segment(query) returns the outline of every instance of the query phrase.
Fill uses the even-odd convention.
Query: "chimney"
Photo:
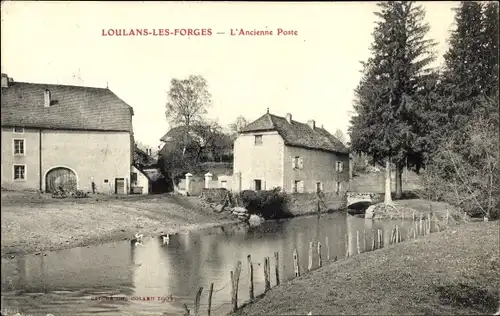
[[[306,123],[308,124],[310,128],[314,130],[315,128],[315,122],[314,120],[310,120]]]
[[[44,106],[46,107],[50,107],[51,103],[51,94],[49,90],[47,89],[45,89],[44,94]]]
[[[2,73],[1,76],[1,88],[5,88],[9,87],[9,83],[10,81],[7,74]]]
[[[286,115],[286,119],[289,124],[292,124],[292,117],[291,113],[287,113]]]

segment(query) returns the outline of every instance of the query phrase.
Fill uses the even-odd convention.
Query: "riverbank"
[[[87,198],[54,199],[49,196],[32,193],[26,193],[6,192],[2,191],[1,218],[1,248],[2,258],[23,254],[59,250],[133,238],[136,233],[141,233],[145,237],[198,229],[239,222],[231,216],[223,213],[219,214],[202,204],[199,198],[167,195],[135,196],[125,196],[121,197],[98,195]]]
[[[453,226],[445,231],[431,234],[416,240],[391,245],[377,251],[363,253],[344,260],[332,263],[272,289],[263,297],[237,311],[234,315],[306,315],[310,312],[314,315],[357,315],[364,314],[395,315],[466,314],[470,315],[491,314],[496,313],[500,300],[500,277],[499,222],[475,222],[460,226]]]

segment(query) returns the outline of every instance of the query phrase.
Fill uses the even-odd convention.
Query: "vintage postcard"
[[[496,1],[268,2],[1,1],[1,315],[371,315],[500,314],[500,252],[498,223],[500,204],[498,69],[499,10]]]

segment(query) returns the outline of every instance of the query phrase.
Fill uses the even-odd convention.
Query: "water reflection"
[[[370,249],[377,229],[383,229],[384,244],[389,244],[390,230],[396,221],[376,222],[342,214],[328,214],[319,216],[302,217],[290,220],[269,221],[258,227],[240,225],[212,228],[201,231],[171,235],[167,246],[161,237],[144,240],[142,245],[126,242],[109,244],[88,248],[78,248],[36,256],[30,255],[9,260],[2,260],[2,289],[5,305],[26,313],[46,312],[69,314],[87,313],[146,314],[182,314],[184,303],[192,307],[196,291],[201,285],[205,289],[202,294],[202,311],[206,311],[209,283],[214,283],[213,303],[214,315],[221,315],[229,311],[231,294],[230,271],[234,270],[237,261],[243,262],[239,290],[240,303],[248,298],[248,278],[247,255],[251,255],[254,268],[254,287],[257,295],[264,291],[264,259],[269,256],[271,265],[271,286],[275,285],[275,266],[274,253],[278,252],[280,257],[279,268],[281,282],[293,278],[292,251],[298,249],[301,273],[307,272],[309,242],[313,242],[313,269],[318,265],[317,242],[321,242],[322,260],[326,262],[328,252],[331,260],[344,257],[346,240],[351,254],[357,254],[357,231],[360,235],[359,243],[361,250]],[[129,297],[127,301],[95,301],[90,298],[98,295],[117,295]],[[131,297],[155,297],[153,300],[131,300]],[[175,299],[161,302],[160,297]]]

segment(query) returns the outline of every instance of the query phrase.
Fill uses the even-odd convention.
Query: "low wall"
[[[290,213],[295,216],[299,215],[303,215],[312,214],[318,213],[318,200],[320,207],[320,212],[327,212],[332,211],[341,210],[345,209],[347,204],[345,195],[339,195],[335,193],[323,193],[321,201],[318,199],[318,195],[315,193],[296,193],[292,194],[288,194],[288,203],[287,208]]]
[[[211,188],[207,189],[205,188],[203,189],[202,190],[202,195],[204,199],[208,202],[212,203],[223,204],[226,199],[226,195],[228,194],[228,190],[227,190],[223,188]]]

